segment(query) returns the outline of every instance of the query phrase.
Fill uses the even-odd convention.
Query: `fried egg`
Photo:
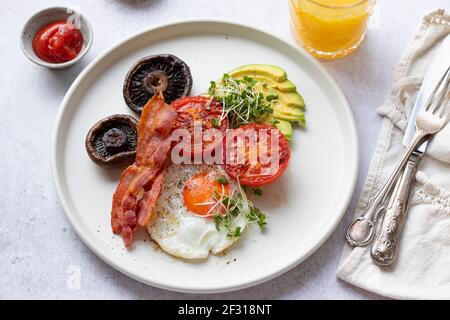
[[[179,165],[171,164],[167,169],[164,183],[161,193],[154,210],[155,218],[152,223],[147,226],[147,230],[152,239],[166,252],[174,256],[186,259],[202,259],[207,258],[210,252],[217,254],[222,252],[233,244],[239,238],[227,236],[227,231],[223,228],[217,230],[213,215],[219,212],[220,206],[216,205],[217,194],[230,195],[236,186],[220,166],[202,164],[198,165],[192,164],[183,164]],[[247,223],[244,210],[240,213],[233,222],[243,231]],[[227,179],[227,184],[220,183],[220,179]]]

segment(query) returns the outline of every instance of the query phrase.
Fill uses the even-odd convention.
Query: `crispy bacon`
[[[162,170],[158,175],[153,182],[151,189],[145,193],[140,201],[139,200],[137,211],[137,221],[140,226],[144,226],[148,224],[153,216],[152,215],[153,209],[155,206],[163,185],[165,173],[165,170]]]
[[[126,247],[132,246],[133,241],[133,234],[138,225],[145,226],[151,219],[153,210],[161,190],[165,173],[164,166],[171,147],[171,139],[170,135],[177,116],[176,110],[164,102],[162,98],[155,96],[144,106],[138,125],[138,143],[135,163],[129,166],[121,175],[119,184],[113,196],[111,216],[111,223],[113,232],[122,236]]]

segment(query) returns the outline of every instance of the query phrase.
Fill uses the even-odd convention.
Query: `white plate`
[[[64,97],[54,132],[52,167],[54,180],[60,201],[72,225],[82,240],[100,257],[112,266],[131,277],[148,284],[166,289],[187,292],[220,292],[247,287],[268,280],[292,268],[313,253],[328,237],[341,219],[351,197],[357,176],[358,160],[357,137],[352,113],[342,92],[320,64],[300,50],[273,36],[249,27],[226,22],[197,20],[180,22],[149,29],[127,39],[93,61],[78,77]],[[84,140],[89,128],[99,119],[115,113],[133,114],[123,101],[122,86],[125,75],[133,63],[144,56],[159,53],[171,53],[177,55],[190,66],[194,81],[192,95],[207,91],[210,80],[216,79],[229,70],[241,65],[255,63],[275,64],[284,68],[303,96],[307,105],[307,131],[295,129],[292,145],[292,156],[288,169],[280,180],[265,188],[263,200],[259,204],[269,217],[267,232],[263,233],[253,226],[225,256],[211,256],[204,263],[192,263],[173,258],[152,246],[142,231],[133,250],[126,251],[120,237],[112,234],[110,223],[111,198],[117,184],[120,171],[98,168],[85,153]]]

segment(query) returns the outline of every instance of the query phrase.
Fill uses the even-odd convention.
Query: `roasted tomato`
[[[224,150],[225,169],[229,176],[239,181],[241,185],[255,187],[270,183],[275,180],[283,173],[287,166],[290,158],[290,147],[288,142],[282,133],[275,127],[271,125],[251,123],[235,129],[230,135],[227,135]]]
[[[221,145],[224,137],[229,126],[228,118],[226,117],[220,121],[222,113],[222,108],[221,104],[214,100],[210,101],[210,98],[203,96],[197,96],[193,97],[183,97],[173,102],[171,106],[177,109],[178,115],[177,120],[175,125],[175,129],[187,129],[190,135],[190,150],[191,156],[205,155],[207,152],[214,155],[214,151],[217,147],[221,149]],[[200,137],[195,136],[198,131],[194,131],[194,123],[201,125]]]

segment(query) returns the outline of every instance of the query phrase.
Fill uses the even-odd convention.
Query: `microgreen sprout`
[[[260,209],[255,207],[253,203],[249,200],[243,188],[237,180],[237,185],[229,195],[225,193],[225,189],[223,185],[228,183],[228,180],[224,177],[218,177],[216,180],[220,183],[222,187],[220,192],[214,192],[213,197],[213,201],[197,204],[200,205],[210,205],[211,207],[206,215],[213,215],[216,228],[219,232],[223,227],[227,232],[227,236],[231,238],[239,237],[243,231],[241,226],[239,225],[239,221],[243,218],[250,223],[257,223],[261,230],[265,229],[266,223],[266,216],[262,213]],[[256,191],[261,189],[252,189]]]
[[[228,179],[224,176],[218,176],[216,179],[217,182],[221,184],[227,184],[229,183]]]
[[[261,189],[259,188],[254,188],[253,190],[253,194],[257,196],[262,196],[263,193]]]
[[[219,128],[220,125],[218,120],[214,118],[212,118],[211,121],[212,126],[215,128]]]
[[[236,128],[243,125],[254,122],[262,122],[262,120],[273,113],[273,103],[278,99],[277,95],[272,94],[265,96],[257,86],[257,80],[247,76],[240,79],[234,79],[227,74],[224,74],[221,81],[218,83],[211,81],[208,92],[211,97],[222,103],[222,113],[219,120],[219,124],[228,116],[231,128]]]

